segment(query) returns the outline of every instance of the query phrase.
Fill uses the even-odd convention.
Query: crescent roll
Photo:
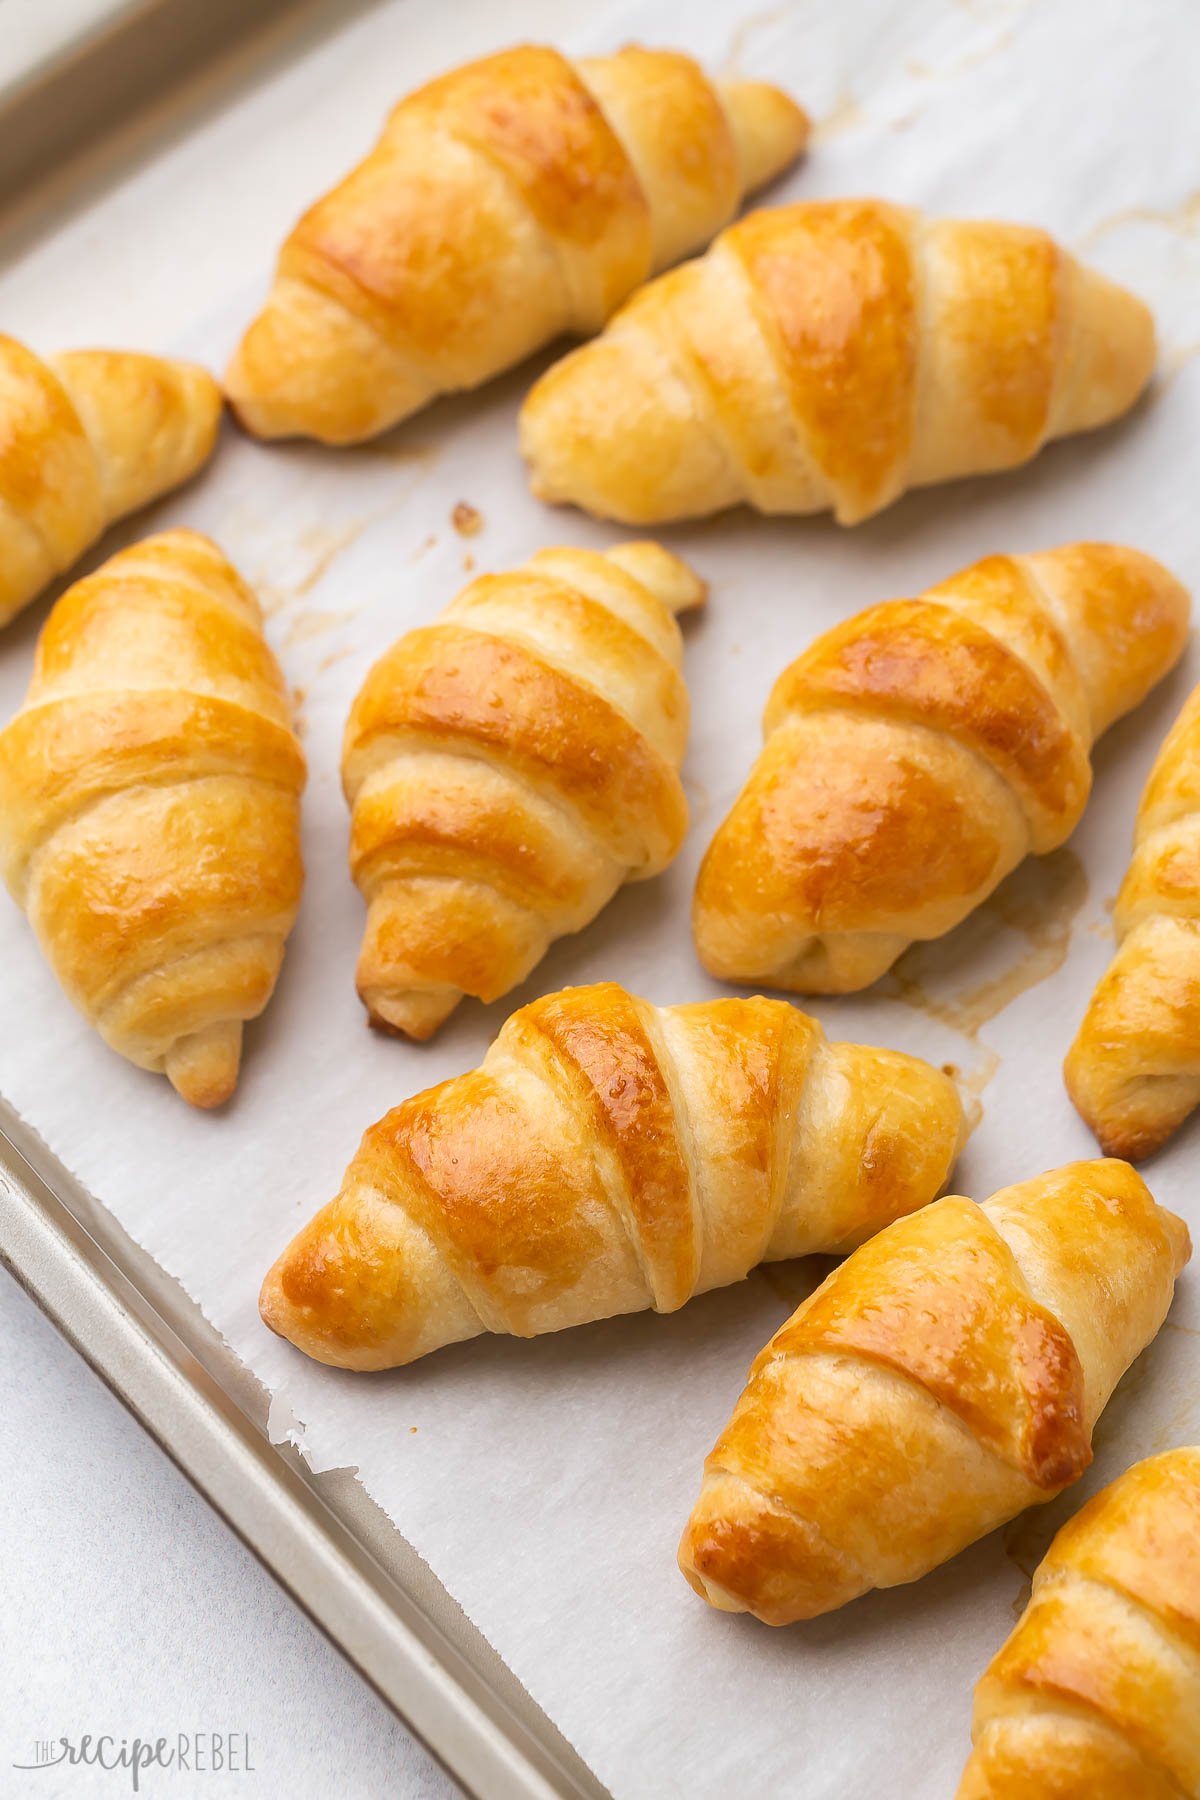
[[[1113,912],[1119,949],[1096,989],[1065,1065],[1066,1084],[1074,1103],[1107,1151],[1137,1160],[1157,1152],[1200,1101],[1200,687],[1191,696],[1164,743],[1143,793],[1136,821],[1133,856]]]
[[[1156,1204],[1129,1164],[1078,1162],[998,1193],[982,1205],[953,1195],[891,1225],[854,1252],[785,1323],[757,1358],[729,1423],[707,1460],[701,1493],[682,1536],[679,1565],[695,1591],[717,1608],[780,1625],[826,1613],[871,1590],[912,1582],[1032,1504],[1047,1501],[1080,1476],[1091,1462],[1092,1429],[1118,1380],[1160,1328],[1191,1246],[1185,1224]]]
[[[408,1100],[367,1131],[337,1195],[290,1244],[266,1277],[260,1303],[265,1323],[319,1361],[361,1371],[391,1367],[486,1331],[528,1337],[644,1308],[673,1312],[694,1294],[737,1281],[761,1260],[844,1252],[890,1220],[930,1200],[944,1185],[964,1135],[962,1104],[946,1076],[911,1055],[827,1041],[819,1024],[783,1001],[735,999],[660,1008],[605,983],[549,995],[511,1015],[479,1068]]]
[[[813,993],[847,992],[866,986],[884,973],[911,941],[940,937],[967,916],[1028,853],[1044,854],[1066,841],[1084,810],[1092,779],[1089,753],[1096,736],[1139,702],[1176,662],[1186,643],[1190,602],[1186,591],[1160,564],[1134,550],[1103,544],[1075,544],[1033,556],[990,556],[920,596],[870,608],[821,636],[776,682],[764,715],[765,748],[704,858],[694,895],[693,926],[701,961],[716,976]]]
[[[39,641],[32,682],[24,706],[0,736],[0,867],[65,992],[111,1047],[143,1069],[164,1072],[182,1097],[200,1108],[220,1105],[236,1086],[244,1021],[261,1013],[272,993],[301,892],[299,799],[306,775],[283,677],[263,637],[259,603],[213,542],[179,529],[128,548],[67,590],[52,609]]]
[[[111,523],[183,483],[206,462],[216,441],[222,397],[215,381],[201,367],[147,355],[113,351],[75,351],[42,359],[14,339],[0,334],[0,627],[80,557]]]
[[[962,1800],[1200,1800],[1200,1449],[1186,1446],[1139,1462],[1092,1499],[1056,1536],[1034,1577],[1032,1598],[1016,1627],[975,1688],[973,1751],[957,1792]]]
[[[601,517],[642,524],[707,515],[743,502],[765,513],[807,514],[831,510],[840,525],[858,524],[911,488],[1024,464],[1049,440],[1104,425],[1129,409],[1150,379],[1156,356],[1153,316],[1139,299],[1076,260],[1041,230],[997,223],[934,220],[876,199],[789,205],[755,212],[719,236],[707,255],[639,290],[599,338],[558,362],[534,385],[521,414],[521,442],[538,498],[571,502]]]
[[[393,426],[440,394],[476,387],[562,333],[592,334],[639,282],[706,243],[733,216],[747,191],[768,182],[801,154],[810,128],[805,114],[778,88],[755,81],[711,82],[685,54],[628,47],[615,56],[569,61],[551,48],[525,45],[464,66],[418,89],[394,109],[375,148],[359,166],[303,216],[283,246],[267,306],[249,328],[226,376],[227,393],[244,425],[261,438],[303,434],[337,445],[359,441]]]
[[[679,773],[688,735],[689,701],[681,672],[682,642],[673,613],[702,604],[705,587],[686,565],[656,545],[625,544],[605,553],[570,549],[544,550],[519,570],[476,578],[433,625],[408,632],[374,665],[354,703],[345,732],[342,769],[346,797],[352,808],[350,869],[369,906],[356,980],[372,1024],[422,1039],[431,1036],[466,993],[492,1002],[526,978],[555,938],[585,927],[624,882],[658,874],[672,861],[686,834],[687,808]]]

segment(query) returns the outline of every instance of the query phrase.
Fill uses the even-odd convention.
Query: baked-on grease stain
[[[297,614],[291,621],[285,641],[285,648],[291,648],[301,642],[307,641],[326,635],[357,614],[351,611],[306,609]]]
[[[1161,228],[1171,233],[1186,236],[1195,234],[1200,228],[1200,188],[1192,191],[1179,206],[1172,208],[1158,208],[1142,205],[1127,206],[1103,217],[1072,246],[1078,252],[1089,249],[1104,237],[1129,225],[1147,225]]]
[[[304,597],[320,583],[338,557],[355,542],[382,515],[372,514],[338,529],[313,527],[300,534],[296,543],[311,559],[300,577],[292,583],[283,584],[259,579],[254,582],[265,616],[272,617],[296,600]]]
[[[981,1095],[1001,1064],[999,1054],[979,1041],[980,1030],[1016,999],[1060,970],[1068,953],[1074,923],[1089,894],[1089,881],[1076,853],[1066,845],[1042,858],[1027,858],[955,931],[942,938],[912,945],[878,986],[881,996],[898,1000],[966,1037],[980,1053],[980,1064],[970,1075],[955,1074],[963,1089],[969,1128],[974,1129],[982,1115]],[[1024,940],[1024,949],[997,975],[957,988],[935,990],[943,971],[957,961],[979,962],[999,939],[1008,934]]]

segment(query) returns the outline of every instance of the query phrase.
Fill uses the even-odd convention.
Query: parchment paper
[[[693,831],[669,875],[621,894],[590,930],[555,947],[524,990],[490,1009],[466,1003],[431,1047],[408,1047],[369,1034],[351,980],[364,909],[345,872],[346,819],[337,781],[337,737],[368,664],[400,631],[437,613],[475,566],[502,569],[550,542],[608,544],[623,534],[529,499],[515,447],[515,412],[534,369],[431,412],[358,453],[255,446],[229,427],[211,472],[103,548],[179,520],[213,532],[266,597],[272,639],[299,694],[312,776],[305,807],[306,898],[273,1005],[249,1034],[241,1090],[223,1116],[202,1117],[108,1051],[69,1007],[8,900],[0,910],[0,1088],[57,1154],[185,1287],[274,1396],[273,1429],[296,1438],[317,1468],[349,1464],[615,1795],[945,1796],[967,1750],[971,1683],[1008,1628],[1049,1534],[1090,1490],[1139,1457],[1195,1435],[1199,1275],[1185,1276],[1170,1322],[1102,1419],[1094,1470],[1079,1490],[976,1547],[916,1587],[870,1598],[811,1626],[778,1632],[708,1612],[678,1577],[673,1552],[708,1450],[757,1348],[821,1271],[783,1267],[661,1319],[649,1315],[526,1343],[485,1339],[376,1379],[323,1371],[265,1332],[254,1304],[262,1272],[292,1231],[333,1192],[365,1126],[404,1095],[477,1062],[511,1006],[563,985],[612,976],[661,1003],[717,993],[695,962],[686,920],[697,859],[751,763],[770,680],[816,633],[871,601],[916,591],[980,555],[1106,535],[1152,550],[1192,584],[1200,577],[1195,448],[1200,439],[1197,22],[1190,0],[805,1],[768,10],[660,3],[627,8],[539,4],[378,7],[256,86],[241,70],[183,135],[133,142],[117,181],[0,278],[3,325],[44,348],[106,341],[197,355],[219,369],[263,293],[276,245],[298,209],[366,149],[389,102],[434,69],[523,35],[596,50],[638,35],[788,83],[823,122],[809,161],[776,190],[780,198],[876,192],[943,212],[1039,222],[1147,297],[1161,321],[1162,375],[1153,397],[1118,428],[1050,450],[1025,471],[914,495],[852,534],[826,520],[765,522],[743,514],[663,535],[711,581],[710,613],[685,628],[695,727],[686,770]],[[955,1065],[983,1111],[957,1183],[974,1196],[1095,1148],[1060,1087],[1060,1060],[1110,948],[1107,907],[1123,872],[1139,788],[1165,729],[1200,672],[1196,654],[1098,748],[1094,801],[1069,847],[1022,871],[954,937],[915,953],[881,989],[815,1008],[834,1034],[896,1045]],[[1194,1179],[1198,1127],[1184,1132],[1148,1172],[1156,1194],[1200,1226]],[[20,703],[43,603],[0,643],[0,716]],[[483,514],[481,534],[464,540],[449,522],[459,500]]]

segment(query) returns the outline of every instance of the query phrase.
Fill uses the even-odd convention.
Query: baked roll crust
[[[1200,1102],[1200,689],[1196,689],[1173,726],[1152,769],[1139,805],[1132,858],[1113,911],[1118,950],[1097,986],[1065,1064],[1065,1078],[1072,1100],[1107,1152],[1138,1160],[1158,1151]]]
[[[695,1591],[721,1611],[748,1612],[779,1626],[825,1613],[872,1589],[914,1581],[1031,1504],[1050,1500],[1088,1468],[1093,1426],[1121,1375],[1158,1331],[1191,1248],[1185,1223],[1157,1205],[1128,1163],[1078,1162],[995,1194],[982,1205],[951,1195],[884,1229],[849,1257],[785,1323],[757,1358],[735,1412],[706,1462],[701,1493],[682,1536],[679,1565]]]
[[[11,337],[0,335],[0,623],[2,627],[89,548],[109,525],[184,482],[208,460],[216,441],[221,409],[221,392],[212,377],[197,365],[121,351],[73,351],[43,359]]]
[[[337,1195],[288,1246],[264,1281],[260,1304],[266,1324],[321,1362],[362,1370],[392,1367],[485,1331],[530,1336],[644,1308],[673,1312],[694,1294],[741,1279],[758,1261],[848,1250],[886,1222],[928,1201],[944,1185],[964,1135],[962,1107],[952,1081],[923,1061],[896,1052],[827,1041],[819,1024],[786,1003],[756,997],[659,1008],[609,982],[548,995],[511,1015],[479,1068],[408,1100],[367,1131]]]
[[[1162,565],[1137,551],[1113,545],[1075,544],[1032,556],[991,556],[915,598],[874,606],[821,636],[776,682],[764,715],[764,750],[704,857],[694,894],[693,929],[701,961],[715,976],[811,993],[853,992],[879,978],[911,942],[943,936],[969,914],[1027,854],[1044,854],[1066,841],[1082,814],[1091,787],[1090,749],[1097,736],[1140,701],[1177,661],[1186,643],[1190,596]]]
[[[292,728],[288,690],[264,638],[258,601],[214,543],[193,532],[176,529],[124,550],[60,597],[42,631],[27,701],[0,737],[0,865],[66,994],[112,1048],[143,1069],[164,1072],[181,1096],[200,1108],[220,1105],[236,1087],[244,1022],[263,1010],[273,990],[302,889],[299,806],[306,765]]]
[[[721,234],[706,255],[639,289],[598,338],[556,363],[532,388],[521,414],[521,440],[536,496],[626,523],[644,525],[707,515],[744,502],[762,513],[806,514],[830,510],[843,526],[869,518],[911,488],[1020,465],[1051,440],[1106,424],[1128,410],[1149,381],[1156,358],[1154,319],[1140,299],[1080,263],[1041,230],[990,222],[929,219],[911,209],[868,199],[803,203],[755,212]]]
[[[1018,1624],[976,1686],[972,1735],[975,1746],[958,1790],[958,1800],[1172,1800],[1200,1795],[1200,1449],[1185,1446],[1139,1462],[1092,1499],[1059,1531],[1034,1576],[1032,1597]]]
[[[624,544],[604,553],[573,549],[544,550],[519,569],[473,580],[433,625],[406,633],[371,669],[351,709],[343,743],[343,783],[352,810],[350,867],[369,907],[356,981],[372,1023],[417,1039],[430,1037],[466,993],[492,1002],[526,978],[555,938],[584,928],[625,881],[655,876],[677,855],[687,827],[687,808],[679,773],[688,735],[689,701],[681,670],[682,640],[674,614],[702,604],[706,590],[690,568],[655,544]]]
[[[733,216],[746,192],[773,178],[801,154],[810,129],[804,112],[776,87],[747,80],[715,83],[685,54],[629,47],[614,56],[572,62],[548,47],[523,46],[473,62],[423,86],[398,104],[369,156],[304,215],[283,245],[268,303],[246,333],[226,376],[226,390],[243,424],[261,438],[303,434],[335,445],[356,442],[385,430],[444,393],[475,387],[564,332],[591,334],[648,275],[703,245]]]

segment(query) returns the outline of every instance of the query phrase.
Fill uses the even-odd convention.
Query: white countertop
[[[116,1741],[215,1733],[248,1739],[250,1770],[228,1773],[145,1770],[140,1777],[141,1796],[293,1800],[393,1796],[408,1800],[451,1800],[458,1790],[229,1530],[16,1284],[0,1272],[0,1406],[5,1474],[0,1489],[0,1562],[3,1568],[0,1655],[0,1794],[36,1800],[82,1800],[93,1795],[122,1800],[132,1791],[129,1769],[60,1765],[19,1772],[11,1765],[35,1763],[37,1741],[108,1734]]]

